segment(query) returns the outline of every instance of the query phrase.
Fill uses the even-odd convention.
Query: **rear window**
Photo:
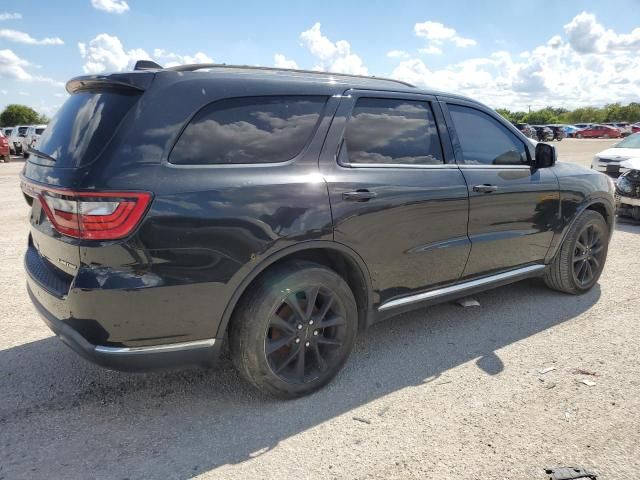
[[[290,160],[300,153],[311,137],[321,116],[327,97],[313,96],[274,96],[272,97],[248,97],[228,99],[212,103],[198,112],[183,132],[171,153],[169,161],[175,164],[201,165],[206,164],[241,164],[282,162]]]
[[[37,128],[35,131],[36,134],[38,135],[42,135],[45,130],[45,128]]]
[[[71,95],[52,119],[43,133],[38,144],[37,149],[57,159],[55,167],[78,167],[89,163],[96,159],[115,132],[122,119],[135,103],[139,97],[139,93],[111,92],[82,92]],[[32,155],[32,161],[39,162],[43,160]]]

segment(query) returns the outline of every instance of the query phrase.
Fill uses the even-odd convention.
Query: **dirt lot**
[[[482,307],[465,309],[450,303],[403,315],[376,326],[361,337],[347,367],[329,387],[308,398],[283,403],[266,398],[242,384],[226,359],[216,371],[188,370],[140,375],[111,372],[88,364],[51,335],[26,298],[22,260],[27,232],[27,208],[18,188],[20,162],[0,164],[1,236],[0,288],[4,294],[0,314],[0,479],[33,478],[254,478],[541,479],[544,467],[580,465],[596,471],[599,480],[640,479],[640,226],[619,223],[613,238],[606,268],[598,286],[582,297],[571,297],[548,290],[538,281],[527,281],[476,296]],[[613,142],[596,140],[570,140],[557,144],[563,159],[588,165],[593,155]],[[594,386],[584,385],[580,380],[593,380]],[[556,369],[541,375],[546,367]]]

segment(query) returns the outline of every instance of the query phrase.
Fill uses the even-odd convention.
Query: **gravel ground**
[[[0,184],[2,239],[0,246],[0,288],[5,292],[0,318],[0,479],[115,478],[216,478],[481,479],[543,479],[545,467],[579,465],[596,471],[599,480],[639,479],[640,470],[640,226],[619,223],[613,237],[607,265],[599,284],[585,296],[573,297],[547,290],[539,281],[526,281],[475,296],[482,307],[465,309],[450,303],[399,316],[376,326],[362,335],[348,364],[333,383],[313,396],[284,403],[263,397],[241,382],[226,359],[213,371],[195,369],[148,374],[127,374],[108,371],[88,364],[51,335],[26,298],[22,260],[27,232],[27,207],[19,191],[17,177],[22,163],[0,164]],[[562,158],[588,165],[593,154],[614,142],[593,140],[567,141],[557,144]],[[588,387],[581,380],[596,382]]]

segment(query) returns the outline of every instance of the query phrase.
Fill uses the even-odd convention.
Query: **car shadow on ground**
[[[616,220],[616,230],[625,232],[630,233],[640,233],[640,221],[634,219],[629,217],[622,217],[618,216]]]
[[[194,369],[145,374],[114,373],[88,364],[53,337],[0,351],[0,478],[65,478],[82,471],[84,477],[135,478],[189,478],[227,464],[236,464],[265,453],[292,436],[398,390],[425,384],[468,361],[474,361],[482,375],[498,375],[510,366],[500,359],[498,350],[581,315],[600,299],[600,286],[577,298],[548,290],[541,281],[533,279],[479,294],[480,308],[462,308],[452,303],[426,308],[379,323],[362,335],[346,367],[328,387],[306,398],[285,402],[264,397],[240,380],[226,357],[215,370]]]

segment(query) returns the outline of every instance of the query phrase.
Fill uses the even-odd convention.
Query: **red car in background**
[[[618,138],[622,137],[622,133],[619,129],[605,125],[595,124],[580,130],[575,134],[575,138],[596,138],[600,137],[607,138]]]
[[[8,140],[0,130],[0,160],[1,160],[5,162],[9,162],[10,160],[10,152]]]
[[[631,127],[632,133],[636,133],[640,132],[640,123],[638,123],[631,125]]]

